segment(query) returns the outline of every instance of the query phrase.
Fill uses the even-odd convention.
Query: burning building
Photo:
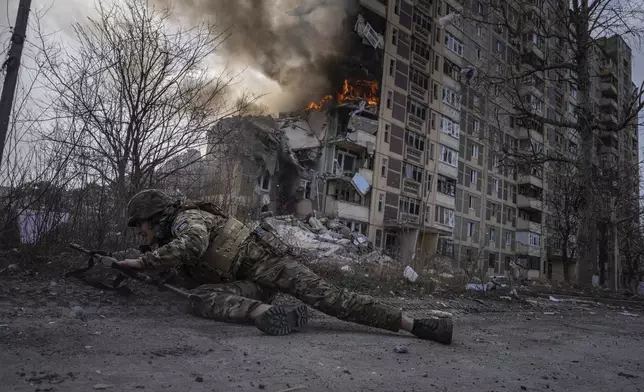
[[[302,104],[302,112],[283,114],[269,126],[270,134],[286,143],[296,163],[291,166],[298,176],[279,174],[287,165],[274,172],[283,179],[296,177],[298,183],[280,184],[289,196],[276,203],[276,193],[265,197],[277,213],[292,211],[303,216],[315,211],[323,215],[336,217],[353,230],[367,235],[373,244],[399,259],[407,260],[415,255],[426,259],[437,252],[450,253],[449,242],[454,224],[455,185],[458,173],[458,138],[444,142],[438,132],[430,133],[430,129],[436,129],[437,119],[430,114],[429,51],[412,50],[412,6],[405,1],[391,2],[394,9],[388,8],[385,1],[361,0],[359,9],[354,18],[348,21],[347,50],[326,68],[331,87],[310,104]],[[258,174],[265,165],[254,166],[242,170],[255,189],[263,183]],[[415,28],[419,34],[427,31]]]

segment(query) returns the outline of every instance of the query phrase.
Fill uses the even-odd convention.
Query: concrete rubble
[[[290,215],[263,218],[265,222],[273,226],[281,238],[295,253],[315,262],[323,261],[341,264],[358,263],[389,263],[395,261],[390,257],[383,254],[381,250],[376,249],[369,241],[366,236],[356,232],[352,232],[348,227],[337,220],[324,217],[318,218],[311,214],[303,220]]]

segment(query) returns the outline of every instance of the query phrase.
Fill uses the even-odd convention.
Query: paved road
[[[253,326],[222,324],[185,315],[172,299],[164,297],[145,303],[117,298],[112,294],[85,296],[76,288],[30,284],[26,286],[0,279],[0,378],[3,391],[260,391],[577,391],[644,391],[644,314],[610,307],[543,303],[529,309],[510,308],[504,312],[472,312],[465,307],[455,311],[455,337],[452,346],[444,346],[401,334],[384,333],[337,321],[318,314],[306,330],[286,337],[264,336]],[[418,315],[437,305],[435,301],[425,300],[396,301]],[[69,299],[81,301],[83,313],[72,315]],[[397,345],[406,345],[409,353],[399,354],[393,351]]]

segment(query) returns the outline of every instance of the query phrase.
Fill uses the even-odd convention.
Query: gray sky
[[[73,33],[69,25],[74,22],[82,22],[86,17],[91,15],[94,7],[94,1],[90,0],[32,0],[32,15],[42,15],[40,23],[47,32],[57,33],[57,39],[61,42],[69,42],[69,38]],[[279,94],[279,86],[274,82],[266,78],[258,72],[248,68],[243,75],[242,86],[252,89],[259,93],[270,93],[275,99],[275,94]],[[8,27],[13,25],[19,0],[8,0],[8,4],[4,7],[0,6],[0,49],[0,54],[5,55],[9,37]],[[644,79],[644,57],[639,48],[634,48],[633,75],[634,81],[638,87]],[[295,8],[303,0],[281,0],[278,7],[283,9],[276,9],[276,12],[283,15]],[[226,63],[226,59],[222,58],[220,63],[212,65],[216,69]],[[36,18],[30,18],[30,28],[36,27]],[[35,38],[32,30],[30,36],[29,31],[27,39]]]

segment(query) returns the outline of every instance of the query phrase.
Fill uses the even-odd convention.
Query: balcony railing
[[[417,131],[424,134],[425,130],[425,121],[418,117],[410,113],[409,113],[407,117],[407,125],[408,127]]]

